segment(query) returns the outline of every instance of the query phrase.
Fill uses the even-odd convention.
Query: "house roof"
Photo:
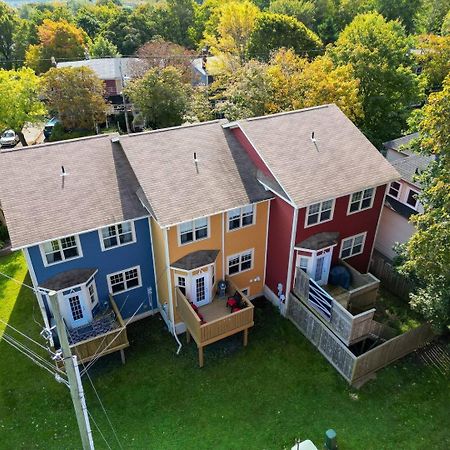
[[[111,142],[111,134],[35,146],[0,154],[0,192],[13,248],[20,248],[44,241],[99,228],[111,224],[148,215],[136,195],[138,183],[120,146]],[[61,176],[63,165],[67,175]]]
[[[433,156],[426,156],[417,154],[410,152],[407,157],[397,159],[391,162],[392,166],[400,173],[402,179],[415,186],[420,188],[421,186],[419,182],[415,178],[416,175],[426,169],[426,168],[433,160]]]
[[[409,134],[393,140],[388,141],[383,143],[384,148],[402,152],[403,150],[401,147],[408,145],[412,140],[417,138],[419,135],[418,131],[415,133]]]
[[[267,199],[274,195],[266,191],[256,179],[256,169],[245,151],[239,144],[230,130],[224,129],[218,120],[194,125],[184,126],[120,137],[120,143],[136,175],[145,196],[158,223],[164,227],[195,219]],[[194,153],[199,161],[194,164]]]
[[[72,67],[89,67],[95,72],[100,79],[105,80],[119,80],[127,77],[131,78],[135,77],[137,72],[139,69],[141,61],[137,58],[101,58],[99,59],[91,59],[76,61],[70,61],[57,63],[57,68]]]
[[[285,113],[239,121],[238,125],[246,135],[283,189],[298,207],[304,207],[316,202],[349,194],[371,186],[378,186],[400,178],[399,174],[390,164],[336,105],[331,104]],[[311,137],[313,132],[316,142],[312,141]]]
[[[339,238],[339,232],[321,232],[311,236],[297,244],[296,243],[296,248],[301,248],[313,250],[317,250],[329,247],[337,243]]]
[[[62,272],[46,280],[42,283],[40,285],[42,288],[55,291],[59,291],[65,289],[85,283],[98,271],[94,268],[84,268],[82,269],[74,269],[67,271]]]
[[[199,250],[188,254],[171,264],[171,267],[189,271],[198,268],[214,263],[220,250]]]

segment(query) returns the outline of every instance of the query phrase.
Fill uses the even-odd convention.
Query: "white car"
[[[7,130],[1,135],[0,140],[0,146],[3,147],[14,147],[19,141],[20,140],[18,135],[12,130]]]

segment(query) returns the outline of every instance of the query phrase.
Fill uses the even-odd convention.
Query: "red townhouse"
[[[399,174],[336,105],[330,104],[307,109],[238,121],[226,125],[246,150],[258,169],[258,178],[264,187],[276,194],[270,206],[265,287],[265,295],[284,310],[285,299],[293,285],[296,267],[300,267],[320,285],[327,285],[331,267],[343,260],[363,274],[368,271],[378,225],[384,201],[386,187],[390,182],[399,179]]]

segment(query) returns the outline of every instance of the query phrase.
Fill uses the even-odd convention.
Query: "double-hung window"
[[[343,259],[363,253],[366,233],[361,233],[363,234],[356,235],[342,240],[340,255],[340,258]]]
[[[231,275],[245,271],[251,269],[253,264],[253,250],[249,250],[239,254],[228,257],[228,274]]]
[[[411,207],[414,209],[417,209],[418,201],[418,192],[411,189],[410,188],[408,195],[406,199],[406,203]]]
[[[102,242],[102,248],[105,250],[116,247],[124,245],[131,243],[135,241],[135,236],[133,224],[130,220],[129,222],[125,222],[103,228],[100,231]]]
[[[394,182],[396,181],[392,182],[391,183],[389,187],[388,195],[395,198],[398,198],[399,196],[401,185],[399,182]]]
[[[87,284],[88,291],[90,300],[91,302],[91,306],[95,306],[98,302],[98,296],[96,287],[95,282],[93,279],[91,282]]]
[[[248,226],[253,225],[254,221],[254,205],[248,205],[241,208],[234,209],[228,212],[228,230],[232,230]]]
[[[110,293],[115,294],[127,291],[134,288],[140,287],[142,284],[141,277],[140,268],[141,267],[137,266],[132,268],[111,274],[110,273],[107,277]]]
[[[323,202],[312,204],[308,207],[307,211],[306,222],[306,226],[310,226],[331,220],[333,215],[334,200],[328,200]]]
[[[356,192],[351,195],[348,212],[349,214],[358,212],[367,209],[371,208],[373,204],[374,194],[375,191],[373,187],[362,191]]]
[[[183,223],[179,225],[179,238],[180,244],[185,244],[199,240],[204,239],[208,237],[208,218],[203,218],[192,221]]]
[[[48,241],[41,245],[41,249],[43,254],[45,264],[50,265],[65,261],[79,257],[81,253],[79,241],[77,236],[70,236],[65,238]]]

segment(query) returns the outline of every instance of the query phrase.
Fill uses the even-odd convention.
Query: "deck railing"
[[[103,356],[117,351],[121,351],[122,362],[124,362],[124,356],[123,349],[129,346],[129,342],[127,336],[126,326],[115,302],[110,295],[110,302],[116,317],[117,327],[108,332],[100,334],[92,338],[84,340],[70,346],[72,353],[78,357],[78,362],[83,363],[91,360],[99,355]]]

